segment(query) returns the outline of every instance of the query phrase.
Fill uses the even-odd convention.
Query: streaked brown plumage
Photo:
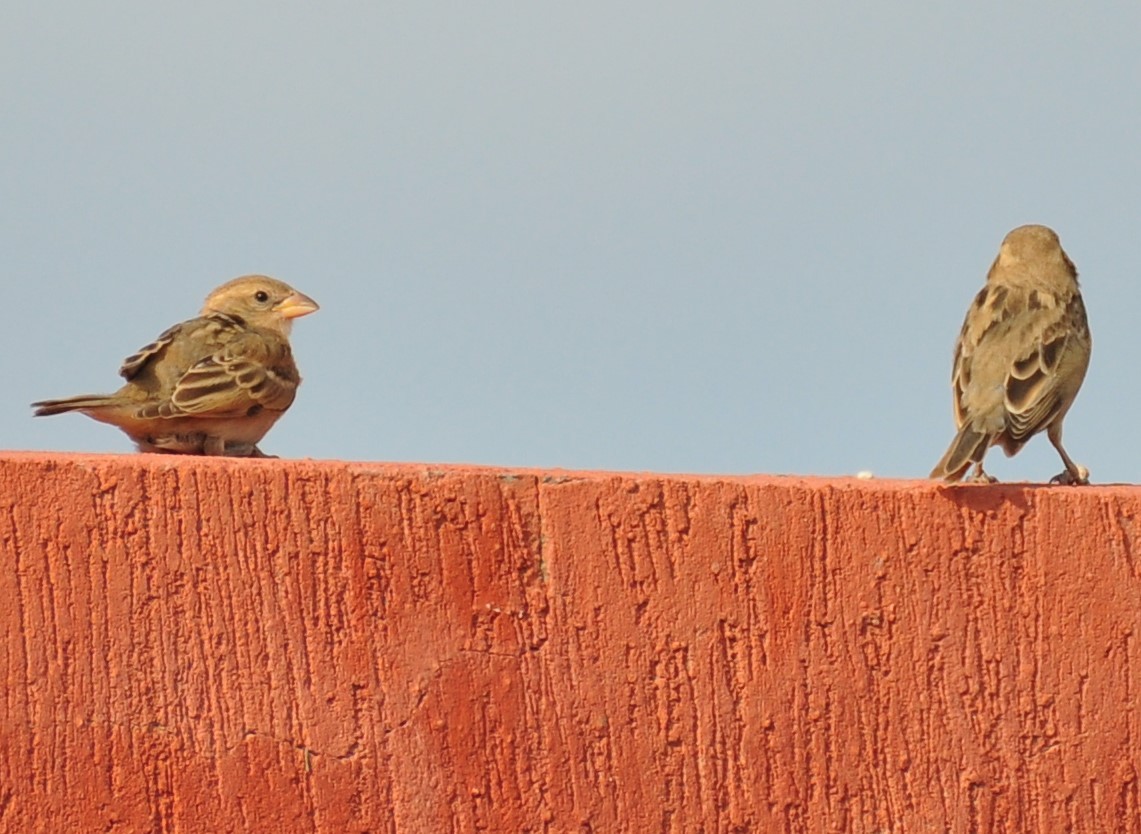
[[[1090,358],[1091,338],[1075,267],[1062,248],[1056,233],[1044,226],[1029,225],[1014,229],[1005,238],[984,286],[969,309],[955,348],[952,376],[954,418],[959,432],[930,476],[957,482],[974,463],[976,468],[971,480],[991,482],[992,478],[983,471],[983,457],[990,446],[1000,444],[1008,457],[1014,454],[1035,434],[1044,430],[1061,457],[1066,469],[1052,480],[1058,483],[1088,484],[1088,471],[1072,461],[1062,446],[1062,423],[1082,384]]]
[[[37,417],[77,410],[99,421],[120,427],[135,443],[140,451],[233,456],[264,456],[256,445],[293,402],[300,379],[288,341],[293,319],[318,310],[316,302],[282,282],[259,274],[237,278],[217,288],[208,296],[199,317],[177,324],[125,360],[119,372],[128,382],[110,395],[87,395],[32,403]]]

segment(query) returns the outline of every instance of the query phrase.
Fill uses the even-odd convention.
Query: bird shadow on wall
[[[939,495],[959,506],[977,512],[993,512],[1005,507],[1013,506],[1021,510],[1029,509],[1029,492],[1042,489],[1070,489],[1074,488],[1047,484],[1020,483],[983,485],[973,484],[953,484],[943,485],[938,491]]]

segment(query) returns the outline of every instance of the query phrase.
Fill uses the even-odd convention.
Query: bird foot
[[[968,483],[979,484],[993,484],[998,482],[997,478],[985,472],[979,467],[970,477],[966,479]]]
[[[277,459],[279,456],[268,455],[263,452],[254,444],[242,442],[226,442],[220,454],[231,457],[241,457],[271,459]]]
[[[1075,472],[1067,469],[1050,479],[1050,484],[1063,485],[1089,485],[1089,471],[1084,466],[1078,465]]]

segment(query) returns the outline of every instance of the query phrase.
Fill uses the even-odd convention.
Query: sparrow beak
[[[309,297],[299,292],[295,291],[276,305],[273,309],[287,320],[307,315],[318,310],[320,306]]]

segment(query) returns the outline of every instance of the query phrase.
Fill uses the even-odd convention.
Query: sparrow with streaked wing
[[[317,311],[318,303],[284,283],[266,276],[251,275],[237,278],[215,289],[207,298],[199,317],[173,326],[124,361],[119,374],[128,381],[115,394],[79,396],[33,403],[36,417],[76,411],[122,429],[143,452],[265,457],[256,445],[293,402],[300,379],[288,341],[293,319]]]
[[[955,347],[952,376],[953,408],[958,434],[929,477],[958,482],[974,463],[972,481],[994,482],[983,469],[983,458],[989,446],[1000,445],[1008,457],[1014,454],[1035,434],[1043,430],[1063,460],[1065,470],[1051,480],[1055,483],[1088,484],[1088,470],[1072,461],[1062,445],[1063,420],[1076,397],[1089,363],[1092,343],[1076,270],[1054,231],[1042,225],[1028,225],[1014,229],[1004,239],[983,287],[969,309]]]

